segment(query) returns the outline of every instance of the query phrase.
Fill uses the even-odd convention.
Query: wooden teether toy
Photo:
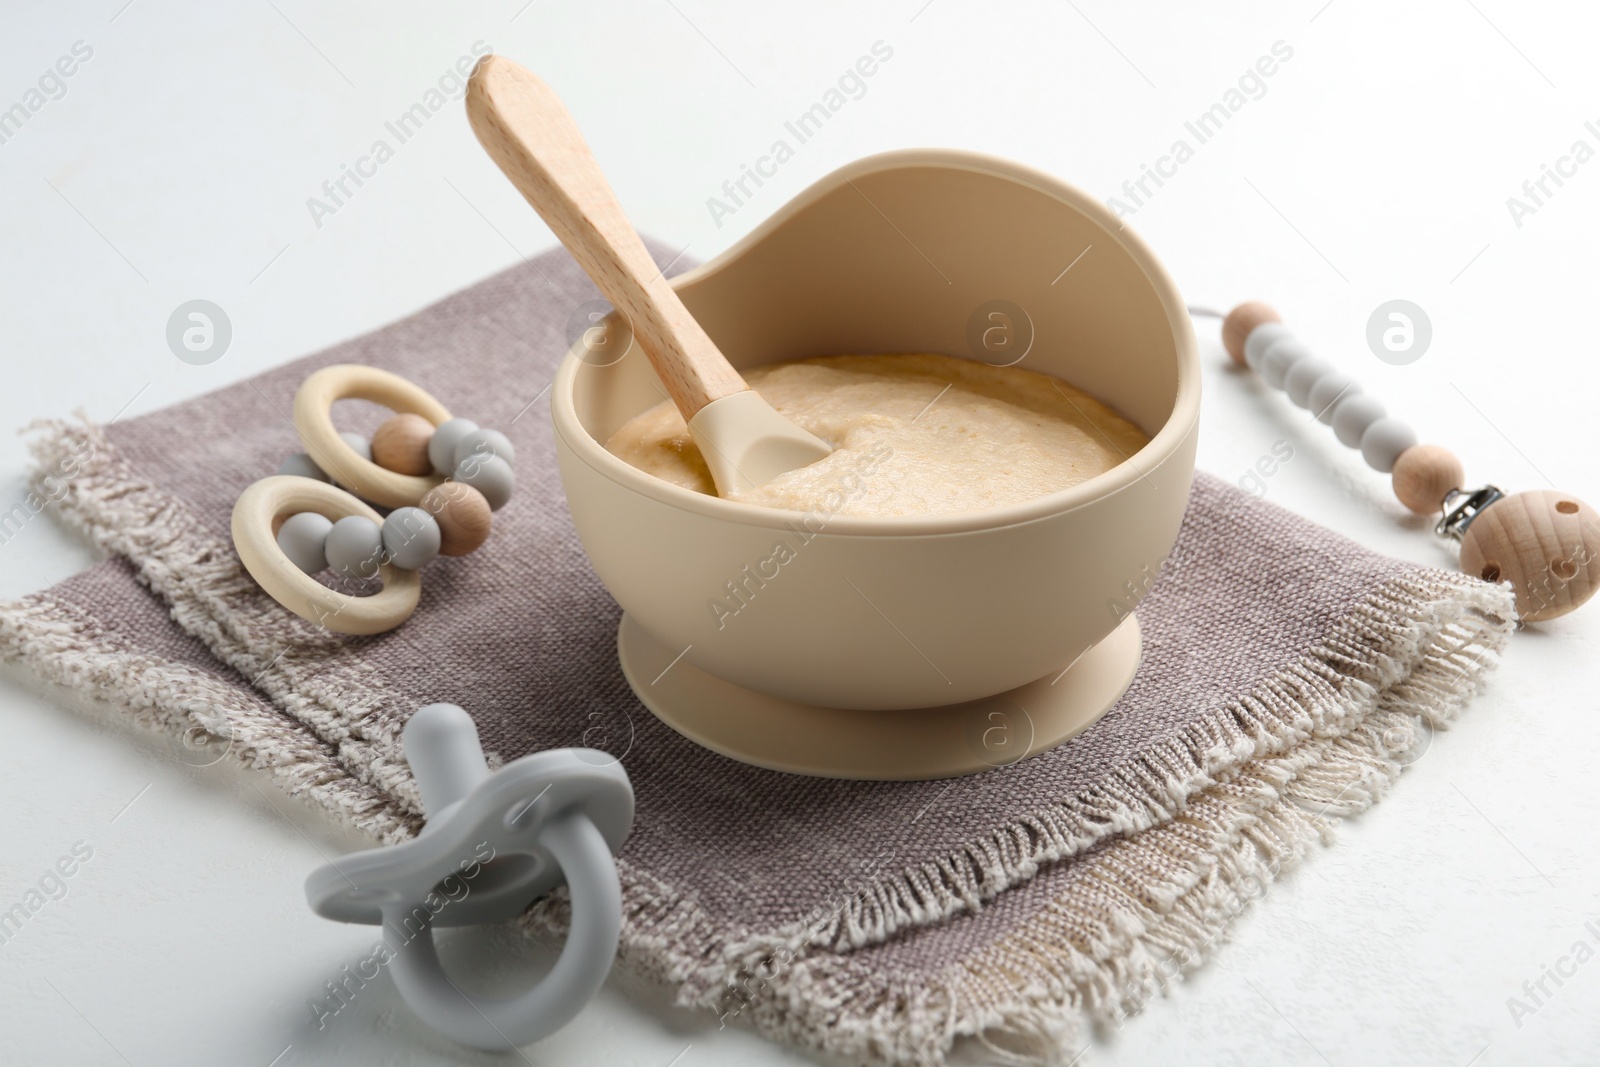
[[[327,565],[324,544],[334,526],[356,518],[359,526],[378,529],[383,518],[358,498],[334,486],[309,477],[277,475],[253,483],[241,494],[232,511],[232,539],[242,562],[259,585],[278,602],[301,617],[339,633],[362,635],[387,631],[403,623],[414,611],[421,595],[419,574],[374,555],[373,575],[382,579],[383,589],[373,596],[357,597],[334,590],[310,576]],[[313,551],[323,553],[320,566],[311,569]]]
[[[451,414],[428,393],[396,375],[367,366],[338,364],[311,374],[295,397],[295,423],[307,452],[288,457],[276,475],[251,485],[235,504],[231,531],[242,562],[264,590],[296,614],[341,633],[372,634],[395,628],[415,610],[420,591],[415,572],[438,555],[461,556],[480,548],[490,533],[492,512],[508,501],[512,490],[512,445],[503,434]],[[397,411],[368,439],[333,428],[330,408],[336,400],[351,397],[371,400]],[[357,597],[331,589],[310,576],[329,568],[345,579],[383,578],[384,591],[372,597]],[[395,509],[382,517],[353,493]]]
[[[1343,445],[1358,449],[1371,468],[1391,475],[1394,492],[1403,505],[1417,514],[1441,514],[1435,533],[1459,541],[1461,570],[1491,582],[1509,582],[1514,590],[1519,618],[1526,623],[1556,618],[1580,607],[1600,588],[1600,514],[1571,494],[1546,489],[1507,495],[1493,485],[1466,490],[1462,463],[1449,449],[1419,442],[1410,425],[1386,413],[1385,407],[1348,376],[1317,357],[1284,326],[1277,312],[1265,304],[1247,301],[1224,317],[1221,336],[1229,355],[1332,428]]]
[[[487,768],[472,718],[456,704],[431,704],[418,710],[403,728],[402,744],[420,793],[427,822],[416,838],[402,844],[347,855],[315,870],[305,882],[307,901],[317,914],[336,921],[383,926],[384,963],[405,1001],[428,1026],[454,1040],[478,1049],[503,1050],[539,1040],[567,1024],[597,992],[607,976],[619,942],[623,905],[614,856],[631,829],[635,802],[627,774],[611,754],[584,748],[549,750],[522,757],[491,773]],[[571,927],[559,959],[543,979],[519,996],[497,1000],[466,993],[446,975],[433,943],[433,928],[504,922],[520,915],[529,904],[565,881],[571,896]]]
[[[509,440],[498,431],[482,428],[470,419],[456,418],[425,390],[390,372],[363,365],[333,365],[312,373],[297,392],[293,409],[294,424],[308,455],[290,457],[279,472],[325,477],[378,506],[393,508],[420,504],[424,495],[448,478],[477,489],[496,511],[511,497],[513,451]],[[388,407],[397,413],[378,428],[369,443],[355,434],[340,434],[332,423],[331,409],[336,400],[360,398]]]

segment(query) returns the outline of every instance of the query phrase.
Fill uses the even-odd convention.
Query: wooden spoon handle
[[[468,118],[482,146],[568,249],[609,301],[626,315],[636,337],[686,421],[709,402],[749,388],[680,301],[632,228],[578,127],[558,96],[530,71],[509,60],[491,55],[480,61],[471,78],[466,98]]]

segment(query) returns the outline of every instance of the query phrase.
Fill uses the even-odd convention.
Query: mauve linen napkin
[[[172,731],[202,731],[228,742],[230,752],[380,841],[401,841],[419,828],[419,798],[398,744],[406,716],[425,702],[454,701],[473,713],[485,747],[505,761],[542,748],[586,744],[618,753],[637,791],[637,823],[619,858],[625,902],[621,965],[672,986],[679,1001],[794,1043],[873,1063],[942,1063],[957,1038],[978,1037],[996,1054],[1031,1062],[1070,1058],[1081,1019],[1117,1019],[1201,960],[1255,895],[1342,817],[1367,807],[1400,772],[1422,730],[1450,722],[1472,696],[1513,626],[1509,594],[1465,576],[1388,559],[1201,475],[1173,556],[1140,608],[1145,656],[1130,690],[1100,722],[1060,747],[1003,769],[949,781],[882,783],[810,779],[743,766],[692,744],[657,721],[632,695],[615,661],[618,608],[593,575],[572,529],[556,471],[545,390],[566,347],[569,315],[597,295],[566,253],[554,252],[492,278],[391,326],[203,397],[109,427],[53,422],[36,427],[37,484],[59,513],[115,555],[55,588],[0,607],[0,653]],[[299,447],[287,414],[298,385],[313,368],[346,361],[384,367],[420,383],[452,410],[509,433],[517,451],[517,489],[484,549],[426,567],[420,609],[401,629],[375,637],[343,638],[296,618],[255,587],[231,547],[228,519],[237,494]],[[530,908],[528,924],[559,933],[566,909],[561,891]],[[382,412],[347,401],[341,422],[369,433]]]

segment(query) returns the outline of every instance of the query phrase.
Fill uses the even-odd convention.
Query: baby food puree
[[[745,380],[783,415],[836,447],[834,454],[737,497],[743,502],[777,508],[855,515],[922,515],[964,512],[1021,502],[1064,489],[1111,469],[1149,442],[1143,431],[1093,397],[1047,374],[933,354],[831,355],[768,365],[745,372]],[[716,495],[712,478],[676,407],[668,400],[631,419],[606,441],[607,450],[647,474],[708,495]]]

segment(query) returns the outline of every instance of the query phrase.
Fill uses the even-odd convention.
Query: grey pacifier
[[[629,777],[611,755],[593,749],[556,749],[525,756],[492,773],[486,767],[474,722],[461,707],[434,703],[417,710],[404,729],[401,741],[421,794],[427,824],[417,837],[403,844],[348,855],[315,870],[306,881],[307,900],[317,914],[336,921],[382,925],[390,972],[403,998],[425,1024],[460,1043],[480,1049],[505,1049],[540,1040],[572,1020],[603,984],[617,950],[621,921],[621,896],[614,855],[631,829],[634,805]],[[546,977],[521,995],[504,1000],[464,993],[445,973],[432,940],[432,928],[508,921],[565,880],[571,895],[571,929],[559,958]]]

